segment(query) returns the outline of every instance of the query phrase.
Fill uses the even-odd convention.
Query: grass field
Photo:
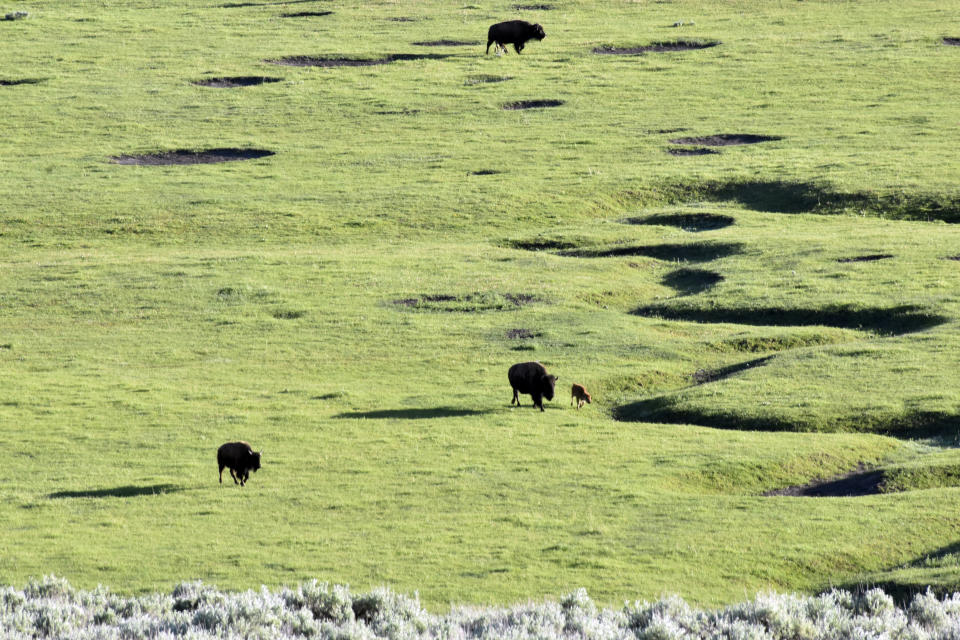
[[[53,573],[82,589],[104,584],[122,592],[143,593],[198,579],[228,590],[321,580],[414,593],[432,610],[454,603],[503,604],[585,589],[602,605],[676,592],[698,606],[729,603],[768,588],[814,592],[836,585],[883,584],[893,591],[958,588],[960,351],[960,191],[957,186],[960,114],[953,83],[960,60],[955,12],[937,0],[837,2],[550,1],[547,9],[517,9],[509,3],[145,0],[116,3],[9,1],[0,11],[30,14],[0,25],[0,442],[6,455],[0,478],[0,584]],[[510,407],[509,365],[539,359],[560,379],[546,412]],[[802,498],[762,494],[861,468],[882,473],[877,493],[860,497]],[[239,438],[263,450],[263,467],[243,489],[216,481],[216,448]],[[119,165],[120,156],[214,149],[262,150],[273,155],[229,163],[170,166]],[[514,17],[542,23],[548,37],[502,57],[483,54],[487,26]],[[593,49],[682,41],[716,45],[696,50],[601,56]],[[287,57],[385,59],[373,66],[316,67],[274,64]],[[722,147],[673,140],[724,135],[770,136],[765,142]],[[273,77],[276,81],[229,89],[195,84],[222,77]],[[586,384],[595,401],[577,412],[567,398],[571,382]],[[553,101],[548,108],[510,109],[519,101]],[[673,156],[668,150],[705,148],[717,153]],[[474,44],[423,46],[443,39]]]

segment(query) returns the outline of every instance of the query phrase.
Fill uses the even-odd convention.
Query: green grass
[[[939,2],[556,2],[556,10],[518,13],[506,4],[456,6],[436,1],[233,6],[184,0],[103,4],[17,2],[29,18],[1,23],[0,252],[0,437],[6,454],[0,496],[0,583],[56,572],[81,589],[101,583],[139,593],[197,579],[233,589],[320,579],[363,589],[385,583],[437,609],[450,602],[505,603],[586,588],[603,605],[675,591],[696,604],[716,605],[768,587],[814,591],[839,583],[960,584],[955,565],[927,561],[955,545],[960,342],[959,253],[956,128],[960,113],[950,86],[960,50],[943,45],[952,14]],[[888,493],[857,499],[764,498],[762,492],[850,471],[861,463],[884,468]],[[439,39],[482,40],[489,23],[518,16],[543,23],[548,36],[519,55],[483,56],[483,46],[425,48],[411,43]],[[536,358],[559,376],[557,396],[544,413],[509,406],[508,366]],[[225,147],[264,149],[276,155],[242,162],[191,166],[122,166],[109,161],[117,155]],[[263,449],[264,465],[244,489],[216,482],[215,448],[237,438]],[[747,132],[781,138],[705,156],[671,157],[671,138]],[[284,56],[379,57],[412,53],[450,56],[326,70],[265,63]],[[635,56],[594,55],[595,46],[628,47],[678,39],[722,42],[705,50]],[[232,89],[197,87],[195,79],[245,75],[281,76],[282,82]],[[572,381],[587,385],[595,402],[577,412],[566,397]],[[520,100],[563,100],[556,108],[504,110]],[[280,14],[317,6],[332,15],[287,19]]]

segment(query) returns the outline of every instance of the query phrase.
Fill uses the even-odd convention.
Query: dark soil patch
[[[394,305],[421,311],[446,312],[462,312],[467,313],[487,311],[511,311],[534,302],[538,299],[533,294],[521,293],[478,292],[469,294],[459,295],[440,294],[422,295],[417,297],[400,299],[392,301]]]
[[[522,340],[535,338],[539,335],[528,329],[522,328],[515,328],[507,330],[506,335],[507,339],[515,339]]]
[[[471,172],[471,175],[479,176],[494,175],[502,173],[502,172],[498,170],[488,169],[484,169]]]
[[[767,356],[712,370],[699,369],[693,373],[691,377],[696,384],[704,384],[724,379],[746,370],[765,365],[773,356]]]
[[[253,149],[219,148],[201,151],[185,150],[179,150],[137,155],[127,155],[115,156],[111,158],[114,163],[124,165],[186,165],[216,163],[255,159],[275,155],[272,151]]]
[[[516,101],[503,105],[503,109],[508,110],[516,110],[533,109],[555,107],[565,104],[563,100],[547,100],[534,100]]]
[[[857,470],[825,480],[816,480],[808,484],[792,486],[766,492],[763,496],[823,497],[856,497],[880,494],[885,475],[882,470],[871,470],[861,465]]]
[[[513,5],[514,10],[521,11],[538,11],[553,10],[555,6],[547,4],[535,4],[531,5]]]
[[[960,38],[948,37],[943,37],[943,45],[954,46],[960,46]]]
[[[354,67],[383,65],[399,61],[431,59],[441,59],[449,57],[448,55],[436,54],[391,54],[380,58],[373,59],[365,58],[351,58],[337,55],[329,56],[289,56],[277,59],[268,59],[264,61],[268,63],[287,66],[318,67],[330,68],[335,67]]]
[[[419,18],[402,16],[398,17],[393,17],[386,19],[394,22],[415,22],[419,21]]]
[[[512,77],[506,76],[484,75],[475,75],[467,78],[465,82],[466,85],[471,85],[502,82],[513,79]]]
[[[864,214],[897,220],[916,220],[921,221],[940,220],[951,223],[960,223],[960,196],[953,193],[908,193],[898,192],[886,194],[863,192],[838,192],[825,183],[749,180],[736,179],[725,181],[709,181],[698,183],[664,183],[658,188],[668,195],[666,201],[672,203],[712,200],[717,201],[733,201],[753,210],[778,213]]]
[[[840,258],[836,260],[839,263],[866,262],[877,261],[895,257],[891,254],[872,254],[868,255]]]
[[[549,238],[533,238],[535,239],[508,241],[508,246],[518,249],[530,251],[559,250],[566,250],[571,249],[577,246],[575,243],[559,239]]]
[[[10,80],[0,79],[0,86],[14,86],[26,84],[35,84],[45,81],[42,79],[36,79],[27,78],[23,79]]]
[[[725,323],[758,326],[823,326],[868,331],[883,335],[901,335],[929,329],[949,321],[948,317],[929,313],[914,305],[906,305],[890,308],[869,307],[860,308],[849,305],[833,305],[818,309],[767,307],[746,308],[728,307],[694,308],[673,307],[658,305],[652,305],[636,309],[632,313],[640,316],[705,323]]]
[[[319,17],[331,15],[334,13],[331,11],[303,11],[305,12],[282,13],[280,17],[289,18],[312,17]]]
[[[729,146],[755,144],[763,142],[781,140],[782,138],[778,136],[774,136],[747,134],[718,134],[716,135],[697,137],[690,137],[671,139],[670,142],[676,144],[718,146]]]
[[[743,247],[742,243],[700,243],[678,244],[669,244],[633,246],[620,246],[607,249],[588,250],[584,248],[558,252],[562,256],[600,258],[628,256],[641,256],[670,261],[707,262],[743,252]]]
[[[667,149],[667,153],[674,156],[701,156],[705,155],[718,154],[718,151],[704,147],[672,147]]]
[[[952,256],[948,256],[944,258],[944,259],[956,261],[960,261],[960,255],[954,255]]]
[[[208,87],[221,88],[232,88],[261,85],[262,84],[280,82],[282,78],[259,76],[237,76],[235,77],[225,77],[211,78],[194,81],[192,84]]]
[[[650,52],[665,52],[684,51],[704,49],[714,47],[721,43],[717,41],[709,41],[705,42],[697,41],[673,41],[671,42],[656,42],[649,45],[634,47],[601,46],[593,49],[593,53],[604,55],[640,55]]]
[[[435,41],[424,41],[411,43],[416,46],[433,47],[452,46],[477,46],[483,44],[478,41],[441,40],[437,40]]]
[[[258,6],[273,6],[308,3],[316,2],[316,0],[282,0],[277,2],[246,2],[228,3],[220,5],[220,8],[238,8]]]
[[[710,289],[724,280],[723,276],[715,272],[711,271],[696,269],[678,269],[668,274],[663,278],[662,283],[667,286],[674,288],[681,295],[693,295]]]
[[[691,232],[700,232],[714,230],[726,227],[735,223],[735,219],[728,215],[704,213],[695,213],[691,214],[657,214],[641,218],[631,218],[624,221],[629,224],[669,226],[676,227]]]

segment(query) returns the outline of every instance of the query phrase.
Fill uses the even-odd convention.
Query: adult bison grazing
[[[511,404],[520,405],[518,394],[522,393],[531,395],[535,407],[539,407],[544,412],[542,399],[553,400],[555,384],[558,378],[548,374],[545,368],[538,361],[514,364],[508,371],[508,377],[513,390],[513,397]]]
[[[546,36],[541,24],[534,24],[521,20],[514,20],[493,24],[488,31],[488,42],[486,50],[487,55],[491,44],[496,43],[495,52],[500,48],[506,53],[506,44],[513,44],[516,51],[519,55],[527,41],[533,39],[541,40]]]
[[[235,482],[244,487],[251,471],[256,472],[261,466],[261,452],[254,452],[247,442],[240,441],[225,443],[219,447],[217,455],[221,485],[223,468],[229,468],[231,476]]]

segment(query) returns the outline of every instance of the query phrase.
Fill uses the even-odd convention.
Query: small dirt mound
[[[26,84],[36,84],[44,81],[41,79],[37,79],[25,78],[23,79],[18,79],[12,80],[0,79],[0,86],[14,86]]]
[[[478,176],[496,175],[502,173],[501,171],[492,169],[484,169],[471,172],[471,175]]]
[[[960,38],[954,37],[943,37],[943,45],[954,46],[960,46]]]
[[[895,257],[891,254],[872,254],[868,255],[840,258],[836,260],[839,263],[868,262],[877,261]]]
[[[521,11],[540,11],[553,10],[555,6],[547,4],[535,4],[531,5],[513,5],[514,10]]]
[[[455,46],[478,46],[483,43],[476,41],[447,40],[443,39],[442,40],[430,41],[423,41],[411,43],[415,46],[432,47]]]
[[[757,135],[751,134],[717,134],[711,136],[679,138],[670,140],[670,143],[688,145],[723,146],[729,146],[755,144],[763,142],[782,140],[780,136]]]
[[[304,11],[300,12],[283,13],[279,15],[282,17],[287,18],[315,17],[319,17],[331,15],[334,13],[331,11]]]
[[[689,232],[700,232],[720,229],[734,224],[735,220],[732,216],[706,213],[696,213],[686,214],[680,213],[678,214],[657,214],[641,218],[629,218],[623,222],[630,224],[668,226],[676,227]]]
[[[517,110],[534,109],[556,107],[564,104],[564,100],[551,100],[528,100],[511,102],[503,105],[503,109],[508,110]]]
[[[254,159],[272,156],[275,152],[257,149],[218,148],[200,151],[188,150],[179,150],[146,154],[113,156],[110,160],[116,164],[127,165],[185,165],[218,163]]]
[[[594,48],[592,53],[603,55],[641,55],[650,52],[670,52],[696,50],[710,48],[717,46],[722,43],[715,41],[709,41],[705,42],[695,41],[675,41],[671,42],[654,42],[649,45],[634,47],[618,47],[608,45]]]
[[[441,59],[449,57],[448,55],[432,54],[391,54],[380,58],[353,58],[339,55],[321,56],[289,56],[281,58],[263,60],[268,63],[286,66],[319,67],[327,68],[338,67],[354,67],[383,65],[399,61]]]
[[[718,151],[704,147],[671,147],[666,150],[667,153],[674,156],[699,156],[715,154],[719,154]]]
[[[522,328],[515,328],[507,330],[506,337],[509,339],[526,340],[535,338],[539,335],[528,329]]]
[[[191,83],[200,86],[218,88],[234,88],[261,85],[262,84],[280,82],[282,78],[259,76],[237,76],[235,77],[226,77],[210,78],[194,81]]]
[[[388,21],[397,22],[415,22],[419,21],[419,18],[403,16],[393,17],[387,18]]]
[[[861,465],[855,471],[825,480],[819,480],[803,485],[798,485],[765,492],[764,496],[821,497],[856,497],[879,494],[882,490],[882,486],[885,476],[883,470],[870,470]]]

